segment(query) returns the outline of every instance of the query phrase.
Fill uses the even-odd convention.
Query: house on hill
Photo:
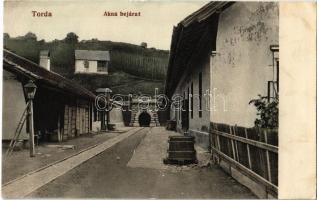
[[[75,74],[83,73],[84,74],[108,74],[108,70],[110,61],[110,55],[109,51],[86,50],[75,50]]]
[[[100,121],[96,119],[96,115],[94,107],[95,95],[91,92],[77,84],[49,70],[49,51],[43,51],[40,55],[44,62],[41,62],[41,66],[31,61],[4,49],[3,52],[3,120],[2,139],[5,141],[13,138],[18,125],[22,117],[27,105],[27,97],[24,87],[31,79],[37,87],[33,102],[34,118],[34,132],[37,138],[41,141],[63,141],[80,135],[89,133],[94,130],[100,129]],[[28,140],[27,127],[24,122],[24,126],[21,130],[21,134],[19,139]]]
[[[279,62],[278,56],[279,46],[279,12],[278,3],[270,2],[211,2],[187,17],[176,26],[173,31],[165,92],[169,99],[176,95],[182,95],[182,109],[170,109],[170,119],[177,121],[177,129],[182,132],[186,131],[194,134],[205,148],[209,144],[208,134],[211,123],[220,123],[234,126],[253,127],[257,112],[254,106],[249,104],[250,100],[257,98],[259,94],[270,98],[278,96],[278,84]]]

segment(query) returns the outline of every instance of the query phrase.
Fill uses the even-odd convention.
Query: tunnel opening
[[[139,123],[140,127],[146,127],[150,126],[151,118],[150,114],[149,114],[145,111],[143,112],[139,115]]]

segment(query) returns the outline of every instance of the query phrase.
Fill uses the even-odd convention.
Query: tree
[[[37,39],[37,38],[36,34],[32,33],[33,32],[28,32],[28,33],[24,35],[24,39],[28,40],[32,40],[36,41]]]
[[[37,42],[41,45],[44,45],[45,44],[45,40],[43,39],[41,40],[40,40]]]
[[[79,37],[73,32],[71,32],[67,34],[65,40],[66,43],[72,43],[73,44],[78,43],[78,39]]]
[[[147,48],[147,43],[146,42],[142,42],[140,46],[143,48]]]

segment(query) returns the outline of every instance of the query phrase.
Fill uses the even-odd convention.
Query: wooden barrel
[[[163,160],[164,164],[180,164],[180,165],[184,164],[188,164],[197,163],[196,152],[194,146],[195,142],[195,138],[192,136],[170,136],[168,141],[169,145],[167,152],[167,156],[168,157]]]

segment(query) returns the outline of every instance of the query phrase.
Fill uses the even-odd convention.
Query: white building
[[[105,51],[85,50],[75,50],[75,73],[99,74],[108,74],[108,70],[110,59],[110,55],[109,51]]]
[[[166,94],[170,99],[175,95],[181,95],[183,99],[183,111],[171,109],[170,119],[177,121],[177,131],[196,131],[207,132],[210,128],[210,122],[247,127],[253,127],[257,115],[256,107],[248,104],[250,100],[257,98],[259,94],[263,96],[274,97],[278,91],[278,78],[279,66],[278,57],[279,31],[278,4],[270,2],[235,2],[211,2],[179,23],[174,29],[166,85]],[[204,140],[208,146],[208,137],[206,133]]]

